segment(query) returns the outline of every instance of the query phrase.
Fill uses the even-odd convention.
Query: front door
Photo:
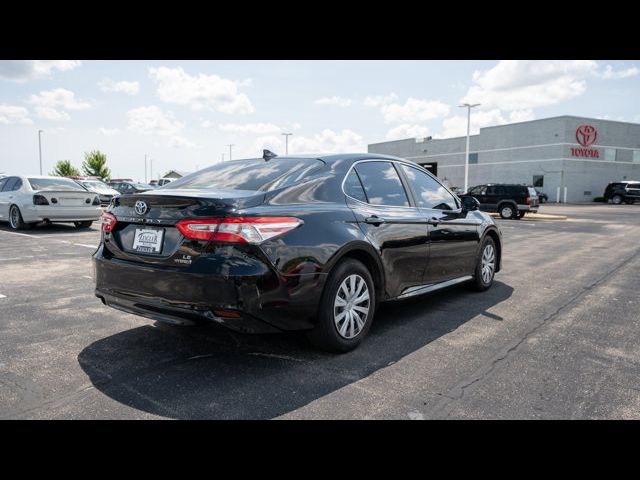
[[[418,205],[429,226],[429,233],[430,251],[428,264],[423,279],[423,284],[432,284],[472,274],[475,265],[479,240],[479,227],[481,222],[472,215],[463,214],[460,207],[452,194],[434,178],[418,168],[402,165],[402,170],[415,196]]]

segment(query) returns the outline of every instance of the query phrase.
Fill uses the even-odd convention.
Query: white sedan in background
[[[77,228],[87,228],[101,216],[102,211],[98,196],[69,178],[45,176],[8,176],[0,179],[0,221],[8,221],[13,229],[26,229],[39,222],[73,222]]]

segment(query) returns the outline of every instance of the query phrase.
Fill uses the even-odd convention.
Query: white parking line
[[[6,296],[1,294],[0,295],[0,300],[2,298],[6,298]]]
[[[0,230],[1,233],[13,234],[16,235],[25,236],[33,238],[38,238],[38,236],[34,235],[27,234],[23,233],[13,232],[2,230]]]
[[[96,245],[92,245],[76,243],[75,245],[76,245],[89,248],[96,249],[99,247]]]

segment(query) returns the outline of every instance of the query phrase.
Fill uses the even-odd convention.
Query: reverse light
[[[185,220],[178,222],[176,226],[186,239],[240,243],[249,243],[256,244],[281,234],[291,231],[303,223],[300,219],[292,217],[230,217],[223,218],[200,220]]]
[[[33,204],[36,205],[49,205],[49,203],[47,199],[42,195],[37,194],[33,196]]]
[[[102,230],[107,233],[111,232],[114,228],[117,222],[117,220],[115,216],[105,212],[103,212],[101,216],[102,226]]]

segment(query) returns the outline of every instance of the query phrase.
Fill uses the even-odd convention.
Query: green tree
[[[50,174],[53,176],[59,176],[63,177],[70,176],[80,176],[80,171],[70,164],[72,163],[68,160],[59,160],[56,164],[54,171]]]
[[[82,169],[85,175],[90,176],[97,176],[104,180],[110,179],[111,172],[106,166],[106,155],[98,150],[84,153],[85,159],[82,165]]]

